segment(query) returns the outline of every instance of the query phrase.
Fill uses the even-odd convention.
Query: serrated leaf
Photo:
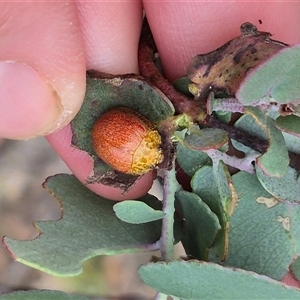
[[[224,130],[216,128],[207,128],[201,129],[197,126],[196,125],[192,125],[189,129],[189,133],[186,134],[183,143],[184,146],[194,150],[199,150],[201,151],[211,149],[218,149],[220,148],[228,142],[228,139],[227,132]]]
[[[233,182],[236,192],[239,196],[239,203],[234,213],[230,219],[229,238],[229,249],[227,258],[224,264],[228,266],[240,268],[256,272],[273,278],[277,280],[281,280],[285,274],[294,257],[299,254],[300,247],[300,222],[299,218],[300,210],[300,205],[292,205],[288,202],[280,202],[280,199],[276,199],[265,190],[261,185],[255,175],[240,171],[232,177]]]
[[[281,283],[264,276],[238,269],[225,268],[216,264],[196,261],[175,261],[168,263],[150,263],[139,268],[139,274],[142,280],[148,285],[160,292],[169,295],[178,297],[183,300],[216,299],[299,299],[300,295],[299,290],[287,286]]]
[[[30,266],[54,275],[61,276],[71,276],[79,274],[82,270],[82,262],[97,255],[112,255],[121,253],[142,251],[149,244],[156,242],[160,237],[161,225],[161,221],[151,222],[144,224],[136,225],[123,222],[117,218],[113,210],[114,202],[101,197],[93,193],[83,185],[72,175],[61,174],[48,178],[44,185],[46,189],[56,197],[61,204],[63,213],[62,218],[57,221],[36,222],[35,226],[38,230],[40,234],[36,239],[28,241],[19,241],[4,237],[4,245],[16,260]],[[139,199],[150,205],[157,209],[161,208],[161,202],[157,200],[154,196],[147,195]]]
[[[270,177],[265,174],[258,168],[256,168],[256,175],[261,184],[269,193],[275,197],[280,199],[285,200],[292,202],[300,202],[300,184],[298,180],[298,175],[296,171],[289,166],[285,175],[279,178],[274,177]]]
[[[276,119],[275,123],[276,127],[285,132],[291,134],[295,136],[300,137],[300,119],[299,117],[294,115],[289,115],[291,116],[280,116]]]
[[[120,202],[114,205],[113,208],[118,218],[123,221],[132,224],[139,224],[146,223],[162,219],[165,215],[163,211],[154,209],[143,202],[131,200],[125,200],[127,201]]]
[[[245,105],[249,105],[263,99],[266,103],[275,102],[282,104],[291,103],[299,103],[300,87],[299,88],[300,76],[299,70],[300,68],[300,45],[297,45],[285,48],[248,73],[237,91],[236,96],[239,101]]]
[[[94,151],[91,139],[91,130],[96,119],[103,113],[112,107],[121,106],[129,107],[138,112],[154,123],[161,121],[174,114],[174,108],[170,102],[160,91],[146,83],[142,78],[136,75],[130,74],[115,76],[90,71],[87,75],[87,83],[85,99],[80,110],[71,123],[72,133],[72,145],[88,153],[94,159],[94,170],[87,180],[87,183],[91,183],[100,182],[104,184],[121,188],[127,190],[139,177],[133,176],[115,171],[100,159]]]
[[[268,138],[269,144],[267,151],[256,159],[256,163],[262,170],[266,174],[270,176],[277,177],[283,176],[287,172],[287,168],[289,164],[289,160],[288,151],[282,133],[276,128],[274,124],[274,120],[267,116],[260,110],[256,108],[252,107],[245,107],[245,113],[249,114],[254,120],[265,132]]]
[[[212,212],[207,204],[201,200],[201,198],[195,194],[183,190],[176,192],[176,203],[175,201],[176,210],[180,215],[183,220],[183,236],[181,241],[187,255],[191,257],[203,260],[208,260],[208,251],[215,239],[217,233],[221,228],[218,217]]]
[[[58,291],[43,290],[39,291],[37,290],[33,290],[31,291],[17,291],[12,293],[6,294],[2,294],[1,297],[2,300],[87,300],[89,299],[83,296],[69,295],[65,293]]]
[[[180,166],[184,171],[187,174],[192,177],[197,170],[201,167],[205,165],[209,165],[211,164],[211,160],[209,156],[204,152],[199,151],[195,150],[185,147],[179,143],[177,146],[177,152],[176,159]]]
[[[223,261],[226,257],[228,249],[228,229],[229,225],[228,220],[228,208],[232,209],[230,205],[232,201],[231,189],[229,185],[230,177],[226,167],[223,163],[219,163],[213,167],[209,166],[205,166],[199,169],[192,178],[191,185],[194,193],[198,195],[210,208],[214,213],[218,216],[221,228],[217,235],[214,246],[212,249],[218,257]]]

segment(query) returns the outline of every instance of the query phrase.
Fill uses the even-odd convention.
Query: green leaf
[[[184,146],[194,150],[199,150],[201,151],[211,149],[218,149],[220,148],[228,142],[228,139],[227,132],[224,130],[216,128],[207,128],[201,129],[197,126],[196,125],[192,125],[189,129],[189,131],[185,136],[183,143]]]
[[[4,245],[16,260],[30,266],[54,275],[61,276],[71,276],[79,274],[82,270],[82,262],[90,258],[99,255],[114,255],[119,253],[136,252],[145,250],[148,244],[154,243],[160,238],[161,226],[161,221],[151,222],[146,224],[134,225],[123,222],[117,218],[113,210],[114,202],[101,197],[95,194],[88,189],[72,175],[61,174],[48,178],[44,185],[47,190],[59,200],[63,214],[61,219],[57,221],[53,221],[37,222],[34,224],[40,234],[36,239],[29,241],[19,241],[8,238],[4,238]],[[161,202],[157,200],[154,196],[147,195],[139,199],[157,209],[161,208]]]
[[[123,221],[132,224],[140,224],[158,220],[163,218],[165,214],[164,213],[164,212],[160,210],[156,210],[147,205],[146,203],[138,201],[132,200],[125,200],[127,201],[120,202],[114,205],[113,208],[118,218]]]
[[[294,135],[284,132],[282,132],[284,138],[286,143],[287,149],[292,152],[296,154],[300,154],[300,137],[298,137]]]
[[[300,68],[300,45],[289,47],[287,47],[282,50],[260,65],[249,72],[240,86],[236,94],[237,99],[245,105],[249,105],[261,100],[268,104],[271,102],[276,102],[281,104],[292,103],[299,103],[300,87],[299,88],[300,76],[299,70]]]
[[[264,140],[267,140],[268,138],[265,132],[255,121],[251,115],[245,114],[241,117],[235,122],[234,127],[235,127],[249,134]],[[285,132],[282,132],[288,150],[295,153],[300,153],[300,139]],[[275,121],[275,126],[278,127],[276,123],[277,119]],[[277,116],[276,114],[275,119]]]
[[[181,77],[174,80],[172,84],[176,90],[183,94],[184,94],[189,97],[191,97],[193,96],[190,92],[188,87],[191,82],[191,81],[186,75],[185,77]]]
[[[211,165],[211,160],[209,156],[204,152],[195,150],[185,147],[179,143],[177,146],[177,155],[176,157],[177,161],[182,169],[183,169],[185,173],[192,177],[196,171],[200,168],[205,165]]]
[[[217,233],[221,228],[218,217],[212,212],[207,204],[201,200],[201,198],[195,194],[183,190],[176,192],[176,211],[179,213],[183,220],[183,236],[181,241],[187,255],[191,257],[203,260],[208,260],[208,251],[215,239]]]
[[[40,291],[34,290],[30,291],[19,291],[7,294],[2,294],[1,297],[2,300],[88,300],[88,298],[81,296],[72,295],[68,295],[62,292],[58,291],[42,290]]]
[[[280,199],[285,200],[292,202],[300,202],[300,185],[297,172],[293,168],[288,167],[288,169],[285,175],[279,178],[274,177],[270,177],[265,174],[258,168],[256,168],[256,175],[261,184],[269,193],[275,197]]]
[[[224,264],[228,266],[240,268],[269,276],[277,280],[281,280],[285,274],[294,257],[300,253],[300,221],[299,217],[300,211],[300,205],[292,205],[288,202],[282,202],[270,195],[261,185],[255,175],[244,172],[240,172],[232,176],[233,184],[239,197],[239,203],[234,213],[230,218],[229,239],[229,249],[227,258]]]
[[[218,111],[216,112],[215,112],[217,119],[224,123],[228,124],[231,120],[232,116],[232,113],[227,111]]]
[[[232,142],[233,147],[239,151],[244,152],[246,155],[249,154],[254,151],[253,149],[233,139],[231,139],[231,144]]]
[[[262,155],[257,158],[256,163],[259,168],[261,168],[264,173],[270,176],[277,177],[284,176],[287,171],[287,168],[289,164],[289,160],[288,151],[282,133],[276,128],[274,124],[274,120],[267,116],[260,110],[256,108],[252,107],[245,107],[245,113],[249,114],[254,120],[265,132],[268,138],[269,146],[266,152]]]
[[[127,190],[136,181],[138,177],[125,174],[115,171],[100,159],[94,151],[91,139],[91,131],[94,123],[99,116],[112,107],[121,106],[129,107],[138,112],[154,123],[157,123],[173,115],[175,110],[170,102],[159,90],[149,85],[140,77],[135,74],[114,76],[102,73],[95,72],[88,72],[85,98],[80,110],[71,123],[72,133],[72,145],[88,153],[94,159],[94,170],[87,180],[87,183],[101,182],[103,184],[118,187]]]
[[[276,127],[283,131],[298,137],[300,137],[300,119],[298,116],[292,115],[288,115],[290,116],[280,116],[276,119],[275,123]]]
[[[299,281],[300,279],[300,257],[298,257],[292,262],[294,263],[292,263],[290,268],[294,277]]]
[[[193,261],[175,261],[168,263],[161,262],[159,263],[150,263],[139,268],[139,274],[141,278],[145,283],[161,293],[178,297],[183,300],[216,299],[299,299],[300,295],[299,290],[287,286],[264,276],[238,269],[225,268],[216,264]]]
[[[228,230],[229,224],[228,222],[229,216],[234,208],[235,204],[233,204],[232,191],[229,184],[230,182],[230,176],[226,167],[222,162],[214,165],[215,167],[205,166],[198,170],[192,178],[191,185],[194,193],[198,195],[210,208],[212,212],[218,216],[221,227],[221,229],[218,233],[214,245],[213,250],[219,259],[223,261],[226,257],[228,249]]]
[[[268,137],[264,129],[260,126],[258,124],[253,117],[249,114],[244,114],[234,123],[234,127],[249,134],[259,138],[263,140],[267,140],[269,138]]]

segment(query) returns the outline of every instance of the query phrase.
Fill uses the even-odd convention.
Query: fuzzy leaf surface
[[[276,119],[275,123],[276,127],[283,131],[298,137],[299,139],[300,135],[300,119],[298,116],[292,115],[288,115],[290,116],[280,116]]]
[[[237,128],[247,133],[262,139],[269,141],[269,146],[266,152],[262,155],[257,158],[257,163],[262,170],[270,176],[276,176],[278,177],[284,175],[287,170],[289,160],[287,148],[283,134],[275,127],[274,122],[271,118],[267,116],[258,109],[253,107],[247,107],[246,110],[247,114],[244,115],[233,125]]]
[[[176,159],[180,166],[184,171],[187,175],[188,174],[191,178],[197,170],[201,167],[205,165],[211,165],[211,160],[209,156],[204,152],[191,149],[187,147],[185,147],[179,143],[177,146],[177,154]]]
[[[236,96],[239,101],[245,105],[250,105],[258,101],[263,99],[266,103],[275,102],[282,104],[291,103],[299,103],[300,87],[299,88],[300,76],[299,70],[300,68],[300,45],[296,45],[291,47],[287,47],[280,51],[269,59],[248,73],[237,91]]]
[[[224,260],[227,254],[228,248],[228,231],[229,223],[228,209],[232,203],[232,192],[229,185],[230,180],[228,172],[226,166],[222,163],[218,163],[213,167],[209,166],[205,166],[199,169],[195,174],[192,179],[191,184],[193,191],[196,194],[210,207],[211,211],[217,215],[221,226],[221,230],[217,234],[213,250],[220,259]]]
[[[175,203],[177,212],[178,212],[183,220],[183,236],[181,241],[187,255],[202,260],[208,260],[208,251],[215,239],[217,233],[221,228],[218,217],[212,212],[207,204],[201,200],[201,198],[195,194],[183,190],[176,192],[176,201]]]
[[[114,202],[101,197],[95,194],[88,189],[73,176],[65,174],[49,177],[43,186],[59,200],[63,214],[60,220],[54,221],[36,222],[34,225],[40,233],[36,239],[28,241],[19,241],[4,237],[4,244],[15,260],[54,275],[61,276],[71,276],[79,274],[82,270],[82,262],[90,258],[99,255],[114,255],[119,253],[136,252],[145,250],[148,244],[156,242],[160,237],[161,225],[161,221],[151,222],[144,224],[137,225],[125,223],[118,219],[113,210]],[[161,203],[153,196],[147,195],[139,199],[157,209],[161,208]]]
[[[300,184],[297,172],[293,168],[289,167],[285,175],[279,178],[266,176],[261,169],[256,167],[256,175],[262,186],[271,194],[275,197],[284,200],[291,202],[300,202]]]
[[[195,261],[174,261],[169,263],[160,262],[158,263],[150,263],[139,268],[139,274],[141,278],[145,283],[161,293],[177,297],[184,300],[215,299],[295,299],[299,299],[300,295],[299,290],[287,286],[281,283],[264,276],[238,269],[225,268],[217,264]]]
[[[266,174],[270,176],[277,177],[283,176],[286,172],[289,164],[289,159],[288,152],[283,135],[276,127],[274,124],[274,120],[267,116],[260,110],[256,108],[252,107],[247,107],[245,110],[246,113],[250,115],[254,120],[265,132],[268,138],[269,146],[266,152],[262,155],[257,158],[256,163],[263,171]]]
[[[267,140],[268,138],[265,131],[257,124],[251,115],[247,114],[245,114],[237,120],[233,126],[249,134],[259,138],[263,140]],[[287,132],[282,131],[283,136],[288,150],[295,153],[300,154],[300,138],[297,137]],[[275,126],[280,130],[284,130],[278,126],[277,125],[277,118],[275,121]]]
[[[145,203],[140,201],[131,200],[127,200],[118,203],[113,206],[113,210],[115,211],[117,217],[124,222],[126,222],[132,224],[140,224],[158,220],[162,219],[165,215],[163,211],[159,210],[156,210],[149,206]]]
[[[198,126],[192,125],[189,130],[189,132],[185,137],[183,141],[184,146],[194,150],[199,150],[201,151],[211,149],[216,149],[220,148],[228,142],[228,139],[227,132],[221,129],[215,128],[208,128],[200,129]]]
[[[236,192],[239,196],[239,202],[234,213],[230,218],[229,237],[229,250],[225,265],[244,269],[268,276],[277,280],[281,280],[285,274],[294,257],[299,255],[300,247],[300,206],[292,203],[275,198],[262,187],[256,176],[242,171],[232,176],[232,179]]]

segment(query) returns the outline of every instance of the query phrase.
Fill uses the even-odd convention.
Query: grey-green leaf
[[[287,168],[289,164],[289,159],[288,152],[283,135],[274,125],[274,120],[267,116],[260,110],[258,108],[250,107],[246,107],[245,112],[251,116],[257,124],[260,127],[264,130],[268,138],[269,146],[266,152],[262,155],[257,158],[256,163],[263,171],[266,174],[270,176],[277,177],[283,176],[287,172]]]
[[[268,105],[271,102],[276,102],[281,104],[292,103],[299,103],[300,88],[299,84],[300,80],[300,45],[296,45],[291,47],[287,47],[280,51],[269,59],[255,68],[247,75],[237,91],[236,96],[239,101],[245,105],[249,105],[263,99]]]
[[[208,260],[208,251],[215,239],[217,233],[221,228],[218,217],[212,212],[207,204],[200,199],[196,194],[181,190],[176,193],[176,201],[175,203],[177,212],[178,212],[183,220],[183,236],[181,241],[187,255],[202,260]]]
[[[191,149],[187,147],[185,147],[179,143],[177,146],[177,155],[176,159],[180,166],[184,171],[187,175],[188,174],[191,178],[197,170],[201,167],[205,165],[211,165],[211,160],[209,156],[204,152]]]
[[[128,223],[133,224],[140,224],[158,220],[162,219],[165,215],[163,211],[154,209],[145,203],[140,201],[128,200],[117,203],[113,206],[113,210],[115,211],[117,217],[121,220]]]
[[[232,177],[236,192],[239,196],[239,203],[234,213],[230,219],[229,236],[229,250],[225,265],[240,268],[269,276],[277,280],[281,280],[285,274],[294,257],[300,253],[300,221],[299,217],[300,213],[300,206],[284,201],[277,199],[271,195],[263,188],[255,175],[240,171]]]
[[[191,185],[194,193],[198,195],[210,208],[218,217],[221,227],[216,237],[213,250],[220,259],[224,260],[226,257],[228,249],[228,222],[229,208],[233,202],[231,189],[229,184],[230,180],[228,171],[225,165],[221,162],[212,167],[210,166],[205,166],[199,169],[192,178]]]
[[[300,184],[298,179],[298,175],[296,171],[289,166],[285,175],[279,178],[267,176],[261,169],[256,167],[256,175],[262,186],[271,194],[275,197],[280,199],[285,200],[292,202],[300,202]]]
[[[265,276],[261,276],[255,273],[237,269],[226,268],[216,264],[196,261],[175,261],[168,263],[150,263],[139,268],[139,274],[142,280],[148,285],[160,292],[169,295],[178,297],[184,300],[215,299],[294,299],[300,299],[300,294],[299,290],[287,286],[279,282],[273,280]]]
[[[290,116],[280,116],[276,119],[275,123],[276,127],[283,131],[298,137],[300,137],[300,119],[298,116],[292,115],[288,115]]]
[[[228,142],[228,139],[227,132],[224,130],[216,128],[207,128],[201,129],[197,126],[193,125],[189,128],[189,133],[187,134],[186,135],[183,141],[183,145],[191,149],[203,151],[203,150],[214,149],[218,149]]]
[[[101,197],[91,191],[81,183],[72,175],[61,174],[48,178],[44,185],[61,203],[63,214],[60,220],[54,221],[36,222],[34,225],[38,230],[40,234],[36,239],[28,241],[19,241],[8,238],[4,238],[4,244],[15,260],[57,276],[71,276],[79,274],[82,270],[82,262],[90,258],[99,255],[114,255],[119,253],[144,251],[147,245],[155,242],[160,238],[161,226],[161,221],[157,221],[138,225],[125,223],[118,219],[113,210],[114,202]],[[161,204],[154,196],[146,195],[139,199],[156,209],[161,208]]]

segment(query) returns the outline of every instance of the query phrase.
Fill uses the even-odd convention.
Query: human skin
[[[185,74],[187,64],[194,55],[211,51],[239,34],[239,26],[246,21],[256,24],[260,30],[270,31],[275,39],[291,44],[300,42],[300,22],[299,15],[300,3],[294,2],[222,2],[171,2],[133,1],[115,2],[55,2],[13,3],[5,2],[0,4],[0,34],[1,38],[0,51],[0,87],[2,94],[0,101],[0,135],[7,138],[22,139],[45,135],[51,145],[79,179],[83,182],[92,171],[92,162],[87,154],[70,147],[71,132],[68,124],[78,111],[82,103],[85,91],[85,70],[93,69],[114,74],[138,72],[137,50],[142,18],[142,8],[144,8],[162,60],[166,76],[170,81]],[[150,187],[154,176],[150,171],[125,197],[134,198],[144,194]],[[115,199],[124,199],[119,190],[93,183],[89,188],[97,193]],[[18,63],[4,63],[8,61]]]
[[[71,134],[69,122],[74,118],[82,103],[85,91],[85,70],[92,69],[114,74],[138,72],[137,50],[142,18],[142,9],[144,8],[160,54],[166,75],[170,81],[185,74],[187,64],[194,55],[211,51],[240,34],[239,27],[245,21],[254,23],[259,30],[272,32],[274,39],[290,44],[300,43],[300,2],[212,2],[143,1],[99,2],[48,2],[22,2],[18,3],[4,2],[0,4],[0,89],[2,93],[0,100],[0,136],[13,139],[24,139],[45,135],[51,145],[79,179],[83,182],[92,171],[92,162],[88,155],[70,146]],[[136,198],[146,193],[151,186],[154,174],[149,172],[126,194],[126,198]],[[87,186],[95,192],[111,199],[125,199],[120,190],[98,184]]]
[[[246,21],[256,24],[260,30],[270,31],[274,34],[274,38],[290,44],[300,42],[300,21],[298,15],[300,3],[271,3],[257,2],[253,3],[233,2],[216,3],[192,2],[180,2],[126,1],[122,2],[76,2],[0,3],[0,34],[1,38],[0,53],[0,87],[2,94],[0,101],[0,136],[16,139],[24,139],[46,134],[49,142],[77,177],[83,182],[91,172],[93,164],[91,158],[85,153],[70,147],[71,132],[68,124],[78,111],[82,103],[85,91],[85,70],[92,69],[114,74],[138,72],[137,50],[142,20],[142,8],[144,8],[162,60],[166,76],[170,81],[185,74],[187,64],[194,55],[211,51],[239,34],[239,26]],[[147,192],[151,185],[154,176],[151,171],[143,177],[125,197],[135,198]],[[93,183],[89,188],[99,194],[115,199],[124,199],[119,190]],[[1,63],[6,61],[19,63]],[[257,20],[262,20],[261,26]]]

